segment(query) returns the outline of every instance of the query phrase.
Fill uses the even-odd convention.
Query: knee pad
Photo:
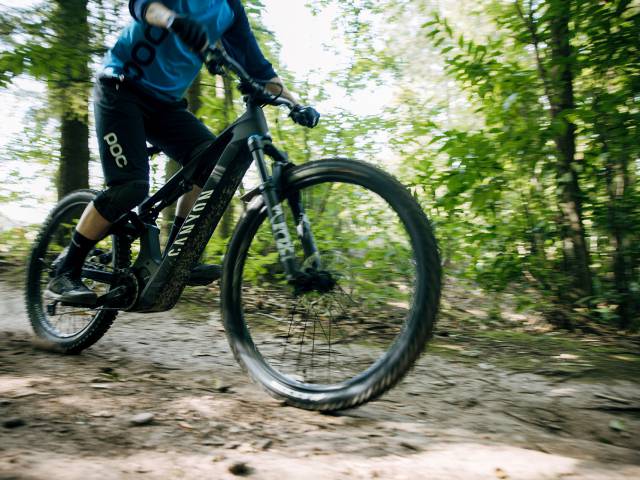
[[[93,202],[95,209],[107,220],[113,223],[121,216],[137,206],[145,200],[148,195],[149,189],[149,184],[145,181],[132,181],[112,186],[100,193]]]

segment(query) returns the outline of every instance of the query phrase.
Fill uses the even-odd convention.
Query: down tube
[[[192,268],[198,261],[234,194],[251,163],[251,158],[245,143],[236,141],[229,144],[218,162],[164,260],[143,291],[135,311],[153,312],[170,310],[177,302],[184,288]]]

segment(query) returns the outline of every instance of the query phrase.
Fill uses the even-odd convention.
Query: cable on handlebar
[[[268,82],[262,84],[251,77],[240,64],[230,57],[221,45],[217,45],[214,47],[207,47],[201,56],[208,71],[214,75],[224,75],[225,68],[234,73],[240,80],[239,90],[245,95],[257,97],[266,103],[277,105],[286,105],[290,110],[293,106],[290,102],[281,96],[284,90],[284,86],[275,82]],[[276,95],[270,93],[265,90],[265,85],[270,83],[280,86],[280,92]]]
[[[276,82],[269,81],[265,83],[265,87],[268,85],[275,85],[279,87],[280,91],[276,94],[270,94],[274,97],[273,99],[274,101],[279,99],[283,93],[284,91],[284,85],[280,83]]]

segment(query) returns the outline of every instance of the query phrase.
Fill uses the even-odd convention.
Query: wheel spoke
[[[407,370],[412,357],[396,355],[395,349],[407,343],[398,341],[399,335],[409,335],[413,357],[423,348],[429,331],[417,324],[408,326],[406,322],[417,318],[432,323],[435,319],[409,315],[412,309],[419,308],[427,312],[423,305],[435,299],[425,287],[429,282],[416,282],[418,276],[434,269],[415,264],[414,245],[424,246],[429,240],[428,225],[414,200],[392,180],[374,171],[370,176],[345,168],[331,171],[325,178],[309,173],[301,174],[300,195],[286,194],[291,203],[301,199],[321,259],[322,271],[304,269],[304,276],[288,284],[279,260],[279,252],[264,210],[248,210],[244,222],[237,231],[242,233],[242,241],[229,247],[236,257],[228,259],[228,265],[234,265],[234,283],[222,286],[225,320],[235,326],[230,338],[238,359],[270,390],[280,396],[295,400],[295,404],[312,403],[310,392],[327,392],[327,398],[347,389],[369,378],[384,378],[376,388],[387,389]],[[302,265],[305,259],[303,244],[294,232],[299,220],[285,213],[285,221],[292,235],[297,264]],[[363,401],[380,391],[368,389],[358,395],[358,401]],[[381,369],[392,369],[392,375],[372,376]],[[298,205],[292,204],[291,211],[299,212]],[[414,232],[425,230],[425,238]],[[282,389],[275,390],[274,384],[282,385]],[[240,303],[225,299],[238,298]]]
[[[97,340],[110,324],[111,320],[103,324],[106,328],[87,328],[96,322],[103,322],[108,315],[112,320],[116,313],[113,309],[98,308],[94,309],[68,305],[62,305],[52,300],[46,292],[50,278],[51,272],[66,254],[72,233],[87,204],[92,201],[92,194],[85,192],[76,192],[63,200],[51,214],[34,248],[34,255],[30,263],[27,286],[27,297],[30,305],[29,314],[37,333],[44,336],[47,340],[57,342],[64,350],[67,341],[71,338],[77,347],[84,334],[90,331],[94,338],[85,347]],[[83,272],[90,272],[93,277],[108,274],[113,274],[116,266],[123,268],[128,265],[129,245],[119,240],[126,251],[121,254],[118,260],[114,244],[116,236],[109,236],[98,243],[88,256],[83,267]],[[85,284],[99,296],[108,292],[110,285],[93,279],[84,278]],[[53,303],[55,308],[49,309]]]

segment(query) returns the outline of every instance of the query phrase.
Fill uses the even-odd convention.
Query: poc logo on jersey
[[[118,142],[117,137],[115,133],[111,132],[104,136],[103,138],[109,146],[110,153],[114,157],[116,165],[120,168],[122,168],[126,166],[128,162],[127,161],[126,156],[123,155],[123,150],[121,146]]]

